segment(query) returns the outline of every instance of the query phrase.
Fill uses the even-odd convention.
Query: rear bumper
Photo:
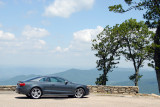
[[[16,87],[16,93],[21,94],[28,94],[30,92],[27,90],[23,87]]]

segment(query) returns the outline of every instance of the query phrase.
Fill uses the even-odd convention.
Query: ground
[[[28,98],[24,95],[18,94],[14,92],[12,92],[0,91],[0,107],[159,107],[160,102],[160,98],[139,96],[125,95],[113,95],[95,94],[91,94],[82,98],[69,98],[65,96],[45,96],[40,99],[30,99]]]

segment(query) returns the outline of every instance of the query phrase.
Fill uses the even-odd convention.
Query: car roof
[[[54,77],[61,78],[63,77],[53,76],[38,76],[41,77]]]
[[[42,78],[53,77],[62,79],[67,80],[61,77],[55,76],[36,76],[38,77],[34,77],[23,81],[28,81],[38,78]]]
[[[48,76],[39,76],[39,78],[44,78],[51,77],[60,78],[65,80],[67,80],[63,78],[58,76],[50,76],[46,75]],[[38,78],[38,77],[37,76],[37,78]]]

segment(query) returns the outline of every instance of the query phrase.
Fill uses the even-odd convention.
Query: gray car
[[[89,90],[86,85],[82,85],[74,83],[71,82],[65,79],[60,77],[48,76],[41,76],[43,77],[38,77],[34,78],[24,81],[20,81],[17,83],[16,92],[20,94],[24,94],[28,97],[35,99],[37,99],[41,97],[43,95],[68,95],[70,97],[82,98],[84,96],[89,94]]]

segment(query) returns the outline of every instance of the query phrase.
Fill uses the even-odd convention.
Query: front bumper
[[[85,90],[85,95],[89,95],[89,89],[87,87]]]

